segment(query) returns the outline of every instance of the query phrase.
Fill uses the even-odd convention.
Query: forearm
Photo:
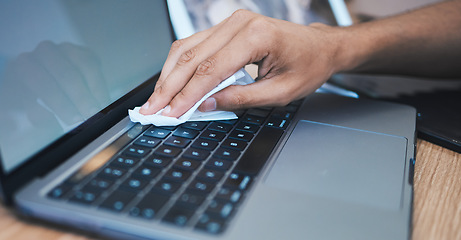
[[[338,59],[344,60],[339,70],[350,72],[399,74],[432,77],[432,76],[457,78],[461,77],[461,0],[455,0],[441,3],[400,15],[341,29],[343,36],[343,40],[340,52],[342,56]]]

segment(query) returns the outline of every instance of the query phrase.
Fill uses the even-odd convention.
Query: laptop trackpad
[[[404,172],[407,140],[403,137],[394,136],[308,121],[299,121],[266,179],[265,184],[275,187],[310,195],[379,207],[398,209],[400,206]]]

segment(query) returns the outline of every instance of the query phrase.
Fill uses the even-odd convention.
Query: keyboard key
[[[226,160],[214,158],[212,158],[206,163],[205,167],[208,169],[212,169],[220,171],[226,171],[231,168],[232,164],[232,162]]]
[[[125,190],[133,191],[135,192],[139,192],[149,183],[147,180],[143,179],[130,177],[131,178],[127,178],[120,186],[120,188],[122,188]]]
[[[220,148],[216,150],[213,156],[214,157],[221,158],[229,161],[233,161],[237,160],[240,155],[240,151],[234,150],[232,149]]]
[[[273,149],[282,135],[283,134],[283,130],[277,128],[263,127],[259,133],[255,138],[252,143],[247,149],[235,167],[234,171],[246,173],[251,175],[255,175],[259,173],[259,172],[266,162],[271,153],[271,149]],[[266,149],[265,151],[261,151],[261,149]]]
[[[227,133],[228,132],[231,130],[233,126],[232,125],[220,122],[212,122],[208,128],[209,130],[213,130]]]
[[[218,142],[211,140],[199,138],[196,140],[195,140],[191,147],[198,148],[210,151],[214,150],[218,144]]]
[[[134,145],[130,145],[123,153],[125,155],[130,156],[138,158],[142,158],[146,156],[151,150],[148,148],[138,146]]]
[[[215,186],[215,184],[210,182],[194,179],[196,180],[192,181],[188,187],[189,190],[192,191],[198,192],[204,194],[210,193],[214,188]]]
[[[191,140],[185,138],[174,136],[170,136],[165,142],[164,144],[170,146],[181,148],[185,148],[191,141]]]
[[[145,164],[158,168],[162,168],[160,169],[167,167],[172,161],[172,159],[170,158],[154,155],[152,155],[152,156],[146,159]]]
[[[287,111],[283,108],[275,108],[273,112],[271,113],[271,117],[279,118],[284,119],[292,119],[294,114],[294,112],[291,112]]]
[[[238,121],[237,119],[232,119],[230,120],[220,120],[215,122],[218,122],[223,123],[231,125],[235,125]],[[237,114],[236,112],[236,115],[240,117],[242,115],[243,115],[243,113],[241,114]]]
[[[247,132],[239,130],[233,130],[229,136],[229,138],[240,140],[247,142],[249,142],[254,136],[254,134],[252,133]]]
[[[210,154],[210,152],[202,149],[190,148],[188,149],[187,149],[183,155],[183,157],[194,159],[202,161],[206,159]]]
[[[171,169],[165,173],[164,178],[170,180],[178,182],[183,182],[187,180],[191,175],[191,172],[185,170],[179,169]]]
[[[203,202],[205,200],[206,196],[188,191],[184,193],[178,198],[177,203],[180,204],[188,206],[190,210],[191,209],[198,208]]]
[[[243,194],[242,193],[240,190],[227,187],[223,186],[224,187],[220,188],[215,197],[215,198],[225,202],[231,202],[235,204],[239,202],[241,199]]]
[[[167,137],[170,133],[171,132],[170,130],[154,127],[153,127],[149,129],[143,134],[146,136],[154,137],[155,138],[163,139]]]
[[[167,195],[171,195],[175,193],[181,186],[182,184],[180,183],[165,179],[163,179],[156,183],[152,189],[153,192],[155,192]]]
[[[93,203],[96,199],[101,193],[102,192],[98,189],[86,186],[86,187],[83,188],[75,192],[71,198],[70,197],[69,201],[74,202],[76,202],[84,204],[89,204]]]
[[[68,184],[61,184],[51,190],[47,195],[52,198],[59,199],[61,198],[68,192],[72,189],[72,185]]]
[[[221,146],[227,148],[234,149],[239,151],[243,151],[247,145],[247,142],[241,140],[231,139],[226,139],[222,144]]]
[[[107,190],[114,182],[114,181],[106,179],[100,178],[94,178],[88,182],[86,186],[87,186],[98,189],[101,191]]]
[[[139,167],[132,173],[132,177],[137,178],[147,179],[149,180],[155,178],[161,171],[160,169],[152,167],[146,164],[144,164]]]
[[[212,182],[218,182],[224,175],[225,174],[221,172],[216,170],[208,169],[204,168],[198,173],[197,178],[198,179],[205,181]]]
[[[229,217],[232,213],[234,209],[234,208],[233,204],[219,201],[215,200],[212,200],[205,213],[215,217],[218,218],[225,219]]]
[[[249,109],[247,112],[247,114],[258,117],[262,118],[266,118],[270,113],[270,110],[256,108],[254,109]]]
[[[117,157],[111,161],[110,165],[117,166],[115,167],[120,167],[126,169],[132,168],[134,166],[138,163],[140,159],[138,158],[129,157],[123,156],[119,156]]]
[[[195,228],[206,232],[212,234],[218,234],[223,232],[225,224],[225,222],[221,219],[216,218],[212,217],[208,214],[203,214],[200,218]]]
[[[205,122],[187,122],[181,125],[181,127],[182,127],[195,130],[199,130],[199,131],[204,129],[207,125],[209,123]]]
[[[288,105],[284,107],[284,110],[288,112],[296,112],[300,104],[294,102],[292,103],[291,103]],[[300,100],[299,103],[301,103]]]
[[[141,136],[141,137],[137,139],[134,143],[135,145],[142,146],[150,148],[154,148],[162,141],[159,139],[146,136]]]
[[[256,133],[258,131],[259,127],[259,125],[252,124],[250,123],[242,122],[237,125],[236,129],[249,132],[254,133]]]
[[[181,137],[191,139],[195,138],[199,133],[199,131],[185,128],[181,127],[180,127],[174,131],[173,136]]]
[[[190,209],[189,209],[183,205],[179,204],[175,204],[168,212],[163,219],[166,223],[167,222],[174,224],[178,226],[185,226],[193,215],[194,211]]]
[[[184,158],[179,158],[175,163],[173,167],[176,169],[180,169],[188,171],[192,171],[196,169],[200,166],[201,162],[195,160]]]
[[[123,210],[128,204],[136,195],[136,193],[119,189],[116,189],[100,206],[100,207],[106,209],[119,212]]]
[[[169,199],[169,197],[167,196],[153,193],[149,193],[144,196],[142,200],[133,207],[131,208],[129,212],[131,216],[144,218],[147,219],[153,219],[156,215]]]
[[[176,147],[161,145],[154,153],[161,156],[173,158],[179,155],[182,150],[180,148],[176,148]]]
[[[209,130],[205,130],[200,136],[200,138],[207,139],[220,142],[225,136],[225,133],[224,133],[217,131]]]
[[[289,120],[281,118],[273,117],[271,117],[266,124],[266,126],[282,129],[284,129],[288,126],[289,122]]]
[[[228,179],[224,182],[224,186],[234,189],[245,190],[248,188],[252,181],[252,177],[249,176],[245,174],[242,174],[234,172],[229,175]]]
[[[243,119],[244,122],[250,123],[258,125],[262,125],[264,123],[265,119],[266,118],[256,116],[249,114],[248,114],[244,116]]]
[[[113,180],[121,178],[126,172],[127,171],[123,169],[110,166],[104,168],[103,169],[97,176],[99,177],[111,179]]]

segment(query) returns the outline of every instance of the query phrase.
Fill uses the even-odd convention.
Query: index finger
[[[168,59],[158,83],[157,84],[154,92],[147,102],[140,111],[143,114],[152,114],[163,108],[173,100],[176,96],[180,95],[189,82],[197,72],[202,71],[199,69],[205,69],[207,65],[207,59],[225,46],[245,26],[248,19],[255,15],[247,14],[244,16],[235,17],[234,15],[223,22],[213,30],[209,32],[210,34],[198,44],[191,47],[186,51],[182,53],[178,57],[176,53],[172,53]],[[201,95],[189,100],[191,102],[190,107],[199,99],[219,83],[223,79],[231,75],[233,72],[224,77],[220,76],[209,84],[203,84],[199,87],[205,91],[195,93]],[[182,44],[187,45],[191,45],[188,38]],[[244,65],[234,69],[235,72]],[[195,37],[192,41],[196,41]]]
[[[259,20],[254,21],[250,20],[227,44],[212,56],[201,62],[191,79],[178,94],[174,97],[170,103],[170,107],[169,111],[164,112],[164,116],[176,117],[180,116],[193,106],[198,100],[223,80],[227,78],[244,66],[250,63],[259,61],[267,55],[271,45],[271,39],[267,37],[263,30]]]

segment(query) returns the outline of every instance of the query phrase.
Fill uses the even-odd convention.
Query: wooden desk
[[[413,227],[413,240],[427,239],[450,240],[461,239],[461,154],[456,153],[441,147],[422,140],[418,140],[414,182],[414,194]]]
[[[422,140],[418,140],[417,157],[415,170],[414,191],[413,236],[412,240],[434,239],[441,240],[445,239],[450,240],[461,239],[461,154],[456,153],[438,146]],[[0,206],[0,240],[27,239],[65,240],[90,239],[94,238],[88,234],[36,221],[31,222],[20,219],[10,210]]]

